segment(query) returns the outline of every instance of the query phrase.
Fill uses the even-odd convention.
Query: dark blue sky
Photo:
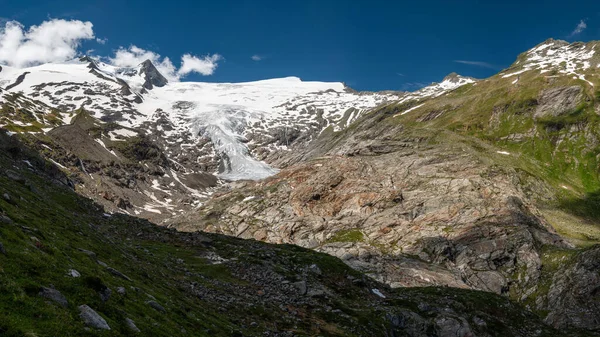
[[[4,19],[17,20],[27,27],[51,18],[74,19],[93,22],[96,36],[109,39],[104,46],[87,40],[81,50],[94,48],[97,54],[109,56],[120,46],[134,45],[170,57],[176,64],[184,52],[199,55],[218,53],[224,57],[213,76],[190,75],[187,80],[234,82],[295,75],[305,80],[342,81],[359,90],[410,89],[439,80],[452,71],[479,78],[487,77],[510,65],[520,53],[549,38],[586,41],[600,38],[600,3],[596,1],[411,1],[336,1],[318,0],[290,1],[191,1],[68,0],[60,1],[0,0],[1,15]],[[587,27],[580,34],[570,35],[582,19]],[[455,60],[483,62],[485,66],[459,63]],[[259,61],[252,61],[251,56],[256,54],[263,58]]]

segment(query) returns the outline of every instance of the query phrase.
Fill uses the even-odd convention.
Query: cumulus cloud
[[[109,58],[109,62],[114,65],[120,67],[135,67],[146,60],[150,60],[163,75],[170,81],[177,81],[181,78],[193,72],[207,76],[213,74],[218,65],[218,61],[222,60],[222,56],[218,54],[210,55],[201,58],[188,54],[183,55],[181,59],[181,66],[178,70],[168,57],[162,57],[157,53],[140,48],[134,45],[127,48],[120,47],[115,53],[114,57]]]
[[[84,40],[93,40],[102,45],[107,42],[108,38],[95,38],[93,30],[93,23],[76,20],[51,19],[43,22],[37,26],[32,26],[28,29],[16,21],[4,21],[0,25],[0,63],[19,68],[53,62],[62,62],[70,60],[79,55],[78,49]],[[220,54],[207,55],[202,57],[186,54],[181,57],[181,65],[178,69],[168,57],[163,57],[157,53],[132,45],[128,48],[120,47],[115,51],[114,56],[103,58],[117,67],[135,67],[149,59],[163,75],[170,81],[177,81],[181,78],[192,73],[198,73],[205,76],[213,74],[222,58]],[[95,50],[89,49],[86,54],[92,54]]]
[[[177,81],[179,78],[176,72],[176,68],[168,57],[162,57],[157,53],[140,48],[134,45],[133,45],[128,48],[120,47],[115,53],[114,57],[109,58],[109,62],[113,65],[120,67],[135,67],[147,60],[149,60],[154,64],[161,74],[162,74],[170,81]]]
[[[44,22],[38,26],[31,26],[27,31],[21,23],[14,21],[9,21],[4,24],[4,27],[0,28],[0,62],[16,67],[23,67],[52,62],[62,62],[74,58],[77,54],[77,50],[82,40],[89,40],[94,38],[93,26],[91,22],[84,22],[77,20],[71,20],[54,19]]]
[[[262,56],[258,55],[255,55],[251,56],[251,59],[254,61],[260,61],[264,58]]]
[[[476,61],[458,60],[454,60],[454,62],[463,64],[470,65],[487,68],[494,69],[498,68],[497,67],[491,64],[486,62]]]
[[[212,75],[217,67],[218,65],[218,61],[222,60],[222,56],[218,54],[208,55],[201,58],[188,54],[184,54],[181,59],[182,64],[177,73],[180,76],[184,76],[192,72],[196,72],[205,76]]]
[[[584,31],[587,27],[587,25],[585,21],[584,20],[580,20],[579,24],[577,25],[575,29],[571,32],[570,37],[572,37],[579,34]]]

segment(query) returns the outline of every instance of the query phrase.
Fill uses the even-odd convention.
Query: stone
[[[309,266],[308,270],[312,273],[316,275],[321,276],[322,274],[322,272],[320,268],[315,264],[313,264]]]
[[[8,255],[7,254],[6,250],[4,246],[0,241],[0,253],[4,255]]]
[[[80,313],[80,317],[84,322],[88,326],[92,328],[104,330],[109,330],[111,329],[105,319],[87,305],[82,305],[78,307]]]
[[[435,325],[435,329],[438,336],[474,336],[474,335],[469,325],[465,319],[461,317],[450,317],[443,316],[439,317],[436,317],[434,321]]]
[[[123,295],[127,294],[126,293],[126,288],[124,287],[118,287],[116,290],[118,294]]]
[[[96,253],[91,251],[79,248],[78,250],[83,253],[95,259],[96,257]]]
[[[131,280],[130,278],[119,271],[111,267],[106,267],[107,270],[111,273],[116,276],[124,279],[128,281],[132,281]]]
[[[21,175],[11,170],[6,170],[5,173],[6,177],[10,179],[19,183],[25,183],[26,181]]]
[[[141,332],[139,328],[135,325],[134,321],[129,318],[126,318],[125,320],[125,324],[128,329],[132,331],[137,333]]]
[[[42,287],[38,295],[45,298],[50,300],[66,308],[68,306],[68,302],[66,298],[57,290],[52,288],[44,287]]]
[[[11,220],[8,216],[2,215],[0,215],[0,223],[11,224],[13,224],[12,218]]]
[[[103,302],[107,302],[110,298],[112,293],[112,291],[110,288],[106,287],[101,291],[99,291],[99,295],[101,299]]]
[[[77,278],[81,276],[81,275],[78,271],[73,269],[69,269],[69,272],[68,270],[67,275],[72,277]]]
[[[162,313],[166,313],[166,311],[164,307],[157,302],[155,301],[147,301],[149,302],[145,302],[149,305],[154,309]]]
[[[300,281],[298,282],[291,283],[297,290],[300,295],[304,295],[303,296],[307,294],[307,290],[308,290],[306,281]]]
[[[561,87],[544,90],[538,99],[539,104],[534,114],[534,118],[555,117],[568,114],[574,111],[583,98],[582,90],[582,86],[571,86],[569,87]]]

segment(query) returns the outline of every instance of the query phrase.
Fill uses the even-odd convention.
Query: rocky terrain
[[[76,194],[68,177],[59,169],[5,131],[0,129],[0,316],[0,332],[3,336],[60,335],[110,336],[135,335],[170,336],[174,334],[197,336],[557,336],[563,335],[514,302],[491,293],[449,288],[427,288],[393,289],[350,268],[334,257],[291,245],[275,245],[207,233],[183,233],[159,227],[145,220],[120,214],[109,215],[97,204]]]
[[[592,205],[596,201],[597,177],[597,106],[594,81],[600,83],[587,63],[580,68],[581,76],[558,76],[543,80],[532,63],[542,47],[533,48],[531,59],[520,58],[514,67],[521,73],[516,81],[505,75],[516,70],[510,69],[494,77],[461,88],[443,96],[416,102],[398,102],[375,109],[341,132],[324,133],[306,148],[278,159],[277,164],[285,168],[277,175],[264,181],[239,183],[224,193],[218,193],[198,211],[171,219],[170,225],[182,230],[202,230],[276,243],[291,243],[337,256],[354,268],[394,287],[441,285],[482,290],[504,295],[524,304],[544,317],[547,323],[560,328],[574,326],[599,332],[598,309],[599,248],[600,234],[597,213]],[[562,42],[550,48],[548,41],[545,48],[566,49]]]
[[[165,258],[164,270],[156,271],[181,292],[167,298],[182,298],[189,307],[198,298],[234,314],[217,318],[220,331],[207,327],[206,334],[238,330],[242,336],[267,331],[273,335],[501,336],[558,335],[557,329],[568,335],[600,335],[600,225],[599,198],[600,112],[599,42],[570,44],[550,39],[519,56],[514,64],[496,75],[480,81],[450,73],[443,81],[414,92],[356,92],[341,83],[304,82],[291,78],[242,83],[169,83],[148,60],[136,68],[117,68],[86,57],[68,64],[50,64],[24,69],[4,67],[0,75],[0,125],[32,151],[42,156],[37,167],[29,160],[12,164],[53,180],[98,203],[93,217],[103,224],[99,240],[115,245],[116,251],[128,251],[127,260],[143,259],[131,250],[144,246],[144,240],[159,240],[163,246],[144,259]],[[198,290],[183,283],[192,267],[212,284]],[[470,312],[473,307],[493,310],[509,305],[493,324]],[[218,253],[197,253],[209,262],[188,264],[188,250],[217,249]],[[171,322],[162,331],[189,330],[188,316]],[[104,322],[129,326],[122,306]],[[202,271],[206,264],[227,265],[226,278]],[[236,318],[254,310],[239,303],[265,304],[250,321]],[[94,306],[79,307],[83,321],[94,319]],[[325,259],[337,275],[305,259]],[[52,286],[39,283],[43,297],[55,297]],[[110,268],[123,275],[139,273],[138,266],[128,265],[128,270]],[[139,216],[171,229],[161,229],[127,216]],[[154,310],[167,311],[161,301],[152,300]],[[444,317],[441,303],[446,303],[452,315]],[[536,322],[524,324],[514,314]],[[361,307],[373,308],[362,317]]]

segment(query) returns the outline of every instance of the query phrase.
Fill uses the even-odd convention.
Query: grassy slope
[[[594,72],[590,70],[586,78],[594,83],[594,88],[586,82],[566,75],[558,76],[554,73],[541,74],[537,71],[529,71],[521,74],[517,83],[513,83],[517,76],[503,78],[498,75],[474,84],[465,85],[446,95],[425,102],[423,106],[404,115],[397,115],[387,119],[388,123],[400,123],[415,131],[421,129],[433,134],[438,130],[447,130],[476,141],[481,140],[494,148],[482,150],[482,155],[495,157],[494,161],[503,166],[511,167],[544,181],[552,187],[552,196],[537,196],[539,205],[547,220],[562,234],[581,246],[586,246],[600,242],[600,190],[599,160],[600,118],[595,110],[600,102],[600,92],[595,89],[600,83]],[[539,95],[544,89],[577,85],[584,88],[585,99],[575,110],[565,116],[535,120],[533,116]],[[407,106],[393,105],[386,108],[401,112],[406,110]],[[496,155],[495,151],[507,151],[510,155]],[[436,138],[441,138],[449,133],[440,133]]]

